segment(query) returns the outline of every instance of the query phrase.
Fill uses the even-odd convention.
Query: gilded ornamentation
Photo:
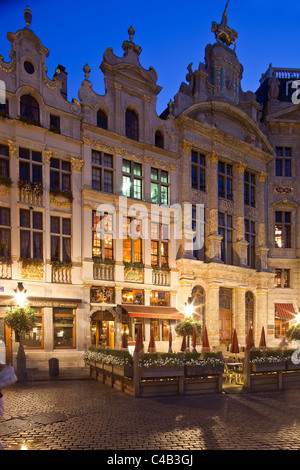
[[[182,143],[182,149],[183,153],[189,153],[192,147],[192,144],[189,142],[185,140],[183,140]]]
[[[234,30],[228,27],[227,20],[227,9],[229,1],[230,0],[228,0],[226,4],[226,6],[222,16],[222,20],[220,24],[218,24],[214,21],[212,22],[212,26],[211,30],[215,35],[217,42],[222,42],[228,46],[233,45],[234,45],[234,51],[236,48],[236,44],[235,42],[238,36],[238,33]]]
[[[265,246],[266,235],[265,234],[265,225],[264,223],[260,223],[258,226],[258,246]]]
[[[242,162],[241,161],[236,164],[236,169],[238,174],[243,175],[245,171],[246,165]]]
[[[18,154],[17,146],[16,142],[12,141],[13,140],[8,140],[9,151],[9,155],[12,157],[16,157]]]
[[[219,154],[217,152],[213,151],[212,151],[209,156],[210,163],[218,163],[219,158]]]
[[[264,172],[260,172],[258,176],[258,179],[260,183],[264,183],[267,177],[267,174]]]
[[[71,157],[72,172],[73,171],[77,173],[81,173],[81,170],[84,164],[84,160],[78,160],[73,157]]]
[[[22,279],[28,279],[43,280],[44,273],[44,269],[42,265],[35,266],[33,265],[27,265],[26,267],[22,267],[21,270],[21,275]]]
[[[50,165],[50,161],[52,157],[53,153],[54,152],[46,150],[44,153],[44,160],[45,164]]]

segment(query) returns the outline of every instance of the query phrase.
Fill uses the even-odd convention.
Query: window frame
[[[168,269],[169,267],[170,256],[169,252],[170,242],[170,235],[169,237],[170,226],[160,221],[158,222],[152,222],[151,220],[150,227],[151,254],[151,266],[155,268],[160,268],[160,269],[164,268]],[[165,238],[164,234],[164,230],[167,230],[167,238]],[[162,259],[165,258],[166,262],[162,263]],[[154,224],[157,228],[154,232]],[[162,251],[164,254],[163,256]],[[157,234],[157,236],[154,235]]]
[[[113,155],[94,149],[92,149],[91,156],[92,178],[92,189],[94,190],[111,194],[114,192],[114,162]],[[105,177],[108,173],[112,179],[109,183],[111,189],[107,189],[106,185],[109,184],[105,181]],[[105,165],[105,158],[110,157],[111,166]],[[95,177],[97,171],[100,177],[97,180]],[[99,156],[99,164],[96,160],[95,156]],[[99,181],[99,187],[94,183]]]
[[[114,227],[114,218],[113,214],[106,214],[98,216],[96,210],[92,210],[92,257],[94,261],[98,260],[104,263],[108,260],[113,261],[114,259],[114,245],[113,241]],[[112,219],[107,222],[112,225],[106,230],[104,225],[103,231],[102,226],[107,216]],[[111,248],[106,248],[105,245],[106,238],[111,237]],[[94,250],[100,249],[100,253],[98,256],[94,254]],[[111,252],[111,256],[106,256],[108,250],[112,251]],[[96,237],[99,232],[100,236]]]
[[[70,161],[59,158],[55,158],[51,157],[50,162],[50,190],[66,191],[71,192],[72,190],[72,167]],[[55,183],[54,176],[58,174],[58,184]],[[58,163],[58,167],[52,166],[55,161],[59,162]],[[69,169],[65,169],[64,164],[68,165]],[[65,181],[70,182],[65,186]],[[68,178],[65,180],[66,176]]]
[[[19,147],[19,180],[39,184],[43,184],[43,156],[41,151],[30,149],[23,147]],[[24,177],[25,170],[21,169],[26,167],[28,167],[28,178]],[[35,170],[39,169],[40,174],[39,178],[35,177],[39,174],[37,173],[35,176]],[[25,153],[28,153],[28,158],[24,157]],[[35,159],[39,154],[40,160]],[[22,155],[23,152],[23,157]]]
[[[139,141],[139,118],[138,114],[135,109],[127,108],[125,112],[125,134],[127,138],[137,141]]]
[[[219,160],[218,165],[218,197],[221,198],[233,201],[233,165],[228,163],[224,161]]]
[[[62,263],[71,264],[72,260],[72,221],[71,217],[65,217],[53,215],[50,215],[50,238],[51,258],[51,262],[57,262]],[[53,247],[52,242],[54,238],[59,239],[58,244],[59,257],[53,256]],[[52,229],[53,225],[52,224],[54,218],[59,219],[59,232],[54,232]],[[65,249],[65,245],[64,240],[69,239],[70,252],[69,259],[66,255]],[[64,220],[68,220],[70,224],[70,233],[68,234],[64,233]]]
[[[143,200],[144,181],[143,172],[143,167],[142,163],[137,162],[123,158],[122,163],[122,196],[127,197],[139,200]],[[139,193],[140,191],[140,197],[136,197],[136,193],[135,190],[136,186],[136,182],[140,183]],[[129,164],[130,172],[125,171],[125,163]],[[140,169],[140,174],[136,173],[135,168],[137,164]],[[127,180],[126,187],[130,184],[128,189],[124,190],[124,181]]]
[[[150,179],[151,199],[151,203],[155,204],[164,205],[168,206],[170,203],[170,180],[169,171],[154,167],[151,167]],[[157,200],[154,200],[153,196],[152,195],[152,185],[156,185],[157,187]],[[164,202],[164,199],[162,195],[162,188],[166,188],[167,202]],[[162,174],[166,172],[167,178],[167,182],[163,181],[162,178]],[[154,169],[157,173],[157,179],[152,178],[152,171],[154,171]]]
[[[293,175],[293,156],[292,147],[276,146],[275,151],[276,155],[275,164],[275,176],[278,177],[292,177]],[[289,155],[285,154],[289,151]]]
[[[206,155],[201,152],[192,149],[191,154],[191,185],[192,189],[197,191],[206,192],[206,174],[207,170],[206,159]]]
[[[59,308],[53,307],[52,315],[53,321],[53,349],[75,349],[76,347],[76,309],[66,308]],[[73,318],[72,331],[72,346],[56,346],[55,341],[55,317],[60,318]],[[55,313],[55,310],[62,310],[60,311],[69,310],[67,311],[72,310],[72,314],[70,313]]]
[[[0,244],[0,258],[9,260],[11,258],[12,238],[11,215],[11,211],[9,207],[0,207],[0,242],[2,239],[2,232],[8,233],[8,252],[5,253],[6,248],[3,245],[3,254],[1,253],[2,251],[2,244]],[[9,215],[8,216],[8,223],[4,223],[7,221],[5,221],[6,217],[4,216],[4,212]]]
[[[39,211],[33,211],[29,209],[20,208],[19,211],[20,240],[20,258],[40,260],[44,260],[44,230],[43,212]],[[40,242],[40,253],[37,253],[41,256],[37,256],[35,252],[35,235],[39,235],[41,239]],[[25,240],[28,235],[29,237],[29,252],[25,253],[22,253],[22,244],[23,240]],[[34,217],[37,213],[41,218],[41,228],[35,227]],[[22,213],[27,213],[29,225],[22,225]]]
[[[247,169],[244,173],[244,205],[246,205],[255,208],[256,206],[256,174],[248,170]]]
[[[218,234],[224,238],[221,241],[221,259],[225,264],[229,265],[233,265],[233,236],[234,232],[233,225],[233,216],[219,211],[218,216]],[[220,224],[222,218],[224,223]],[[229,219],[231,223],[228,224]]]
[[[274,244],[275,248],[292,248],[292,211],[279,210],[275,210],[275,214],[274,219],[275,217],[274,232]],[[280,220],[277,220],[277,214],[281,214]],[[286,215],[289,214],[289,221],[286,220]],[[278,246],[278,242],[275,240],[279,240],[282,246]]]

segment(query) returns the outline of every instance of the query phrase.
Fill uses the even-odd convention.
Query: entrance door
[[[226,344],[227,347],[231,343],[232,331],[232,290],[230,289],[220,288],[219,295],[219,336],[220,344]]]

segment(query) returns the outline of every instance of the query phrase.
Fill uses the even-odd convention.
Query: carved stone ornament
[[[274,190],[277,194],[288,194],[292,192],[293,192],[294,188],[285,186],[278,186],[280,187],[275,187]]]
[[[234,215],[234,202],[226,199],[219,199],[219,210],[222,212]]]
[[[84,161],[82,160],[78,160],[73,157],[71,157],[72,172],[73,171],[77,173],[81,173],[82,168],[84,164]]]

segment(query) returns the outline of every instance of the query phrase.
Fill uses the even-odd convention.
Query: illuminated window
[[[123,261],[126,263],[142,263],[142,239],[140,238],[142,227],[142,222],[138,219],[132,219],[128,217],[123,217]]]
[[[44,344],[43,345],[44,340],[43,335],[43,309],[35,308],[33,306],[34,313],[36,317],[35,324],[35,325],[31,331],[26,333],[22,333],[20,336],[22,344],[25,348],[42,348]]]
[[[168,267],[169,265],[168,255],[169,247],[169,226],[166,224],[155,222],[151,222],[151,265],[161,267]]]
[[[164,205],[169,205],[169,176],[167,171],[155,168],[151,168],[151,202]]]
[[[96,213],[98,212],[93,210],[92,215],[92,251],[93,259],[97,259],[104,262],[106,260],[113,260],[113,215],[106,213],[102,215]]]
[[[291,212],[279,211],[275,211],[275,248],[291,248],[291,229],[292,227]]]
[[[278,288],[289,288],[290,286],[290,270],[288,269],[275,269],[275,287]]]
[[[75,315],[73,309],[67,308],[53,308],[53,327],[54,341],[53,348],[75,348]]]
[[[131,198],[142,199],[143,182],[142,171],[142,165],[138,163],[129,160],[123,159],[122,168],[122,195]]]

